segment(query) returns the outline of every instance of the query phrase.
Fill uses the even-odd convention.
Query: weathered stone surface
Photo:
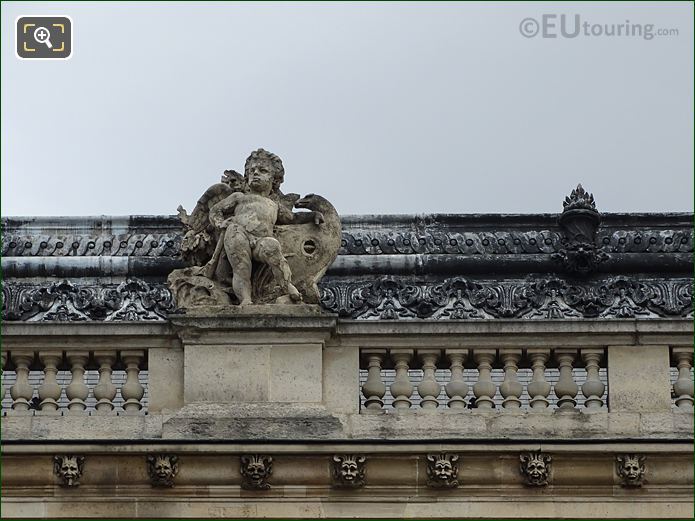
[[[192,267],[174,270],[167,278],[180,308],[191,309],[201,306],[218,305],[223,306],[298,302],[319,303],[317,283],[337,255],[340,244],[340,219],[335,209],[325,198],[312,194],[302,198],[295,194],[284,195],[279,189],[284,179],[284,168],[279,157],[260,148],[247,158],[243,177],[234,171],[226,171],[221,183],[214,184],[203,194],[191,216],[178,207],[186,231],[181,248],[183,257],[193,263]],[[293,213],[292,208],[305,208],[308,212]]]

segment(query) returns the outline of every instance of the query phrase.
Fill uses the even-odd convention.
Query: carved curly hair
[[[273,169],[274,178],[272,191],[277,192],[284,179],[285,171],[281,159],[276,155],[261,148],[260,148],[250,154],[245,163],[244,178],[248,181],[249,168],[253,162],[267,162]]]

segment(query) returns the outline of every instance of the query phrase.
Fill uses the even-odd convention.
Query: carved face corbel
[[[75,487],[79,485],[79,480],[82,476],[84,465],[85,456],[67,455],[56,455],[54,458],[54,472],[61,480],[63,486],[70,487]]]
[[[547,486],[550,478],[552,456],[536,452],[531,452],[520,455],[520,470],[526,484],[530,486]]]
[[[172,487],[174,484],[174,479],[178,472],[178,457],[175,455],[165,454],[147,455],[148,472],[152,486],[159,487]]]
[[[336,487],[357,488],[365,485],[365,467],[366,457],[362,455],[353,455],[346,454],[342,455],[333,455],[333,485]]]
[[[241,487],[245,489],[254,490],[261,490],[270,488],[268,480],[272,472],[272,457],[264,455],[259,455],[247,455],[241,456],[241,466],[240,471],[242,475],[242,482]]]
[[[645,464],[646,456],[634,454],[624,454],[616,456],[616,467],[618,476],[621,478],[621,485],[625,487],[641,487],[644,481],[644,477],[646,472],[646,466]]]
[[[459,456],[455,454],[443,453],[439,454],[431,454],[427,455],[427,486],[435,488],[453,488],[458,487],[458,464]]]

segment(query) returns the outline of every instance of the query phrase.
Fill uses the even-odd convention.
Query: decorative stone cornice
[[[584,280],[544,276],[499,281],[454,277],[432,281],[411,277],[382,276],[369,280],[354,280],[347,278],[328,278],[320,284],[322,309],[341,317],[364,320],[417,319],[443,320],[494,319],[522,318],[527,319],[557,319],[606,318],[610,319],[688,317],[693,316],[692,297],[692,280],[687,278],[652,278],[612,277]],[[177,308],[164,282],[147,283],[133,278],[119,284],[85,283],[62,280],[40,284],[14,280],[3,282],[2,318],[9,321],[58,322],[106,321],[164,321]]]

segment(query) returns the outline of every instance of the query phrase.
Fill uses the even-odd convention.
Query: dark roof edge
[[[340,217],[345,227],[377,225],[409,225],[488,226],[492,224],[511,226],[556,225],[559,213],[525,214],[502,214],[498,213],[470,214],[371,214],[359,215],[347,214]],[[58,229],[64,230],[127,229],[169,229],[181,227],[177,215],[133,215],[115,216],[101,215],[99,216],[24,216],[2,217],[1,224],[3,231],[27,230],[32,231]],[[620,227],[649,226],[664,227],[673,225],[692,227],[695,214],[687,212],[655,212],[651,213],[601,213],[602,225]]]

